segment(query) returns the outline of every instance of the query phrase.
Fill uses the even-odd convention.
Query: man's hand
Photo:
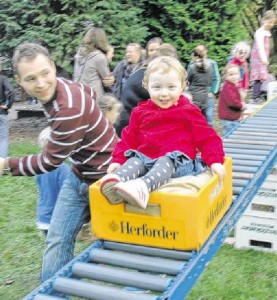
[[[111,174],[112,173],[122,165],[118,163],[113,163],[108,167],[107,174]]]
[[[224,178],[226,174],[226,171],[224,165],[223,165],[219,163],[215,163],[210,166],[212,167],[210,167],[213,174],[217,174],[219,176],[219,180],[221,184],[222,183]]]

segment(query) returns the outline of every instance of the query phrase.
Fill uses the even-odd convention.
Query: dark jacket
[[[8,109],[10,109],[14,100],[15,95],[13,87],[10,83],[8,77],[5,76],[0,74],[0,106],[5,105],[8,108],[2,108],[0,107],[0,114],[8,114]]]
[[[200,109],[203,109],[207,107],[207,103],[208,95],[210,88],[212,84],[212,72],[211,63],[207,60],[205,58],[204,63],[202,63],[198,64],[196,60],[196,63],[195,61],[188,73],[188,77],[187,78],[189,86],[189,91],[191,94],[193,98],[193,103],[197,105]]]
[[[118,136],[121,136],[121,132],[124,127],[128,125],[131,113],[133,108],[136,107],[139,102],[146,100],[150,98],[148,91],[142,86],[142,82],[146,68],[147,67],[143,67],[138,70],[130,76],[126,82],[124,92],[123,90],[122,99],[123,109],[115,126]]]
[[[112,90],[114,95],[121,101],[122,101],[122,94],[125,88],[126,83],[131,74],[133,73],[141,67],[144,61],[141,57],[140,60],[135,64],[131,64],[127,63],[126,59],[125,59],[118,63],[113,72],[113,74],[115,78],[115,82]]]

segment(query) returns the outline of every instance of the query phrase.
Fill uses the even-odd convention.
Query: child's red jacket
[[[205,118],[198,107],[190,102],[186,97],[180,96],[178,104],[167,109],[163,109],[154,104],[150,99],[139,103],[137,107],[132,110],[132,112],[129,125],[123,129],[120,141],[116,145],[112,155],[113,161],[122,164],[126,161],[124,154],[125,151],[131,149],[136,150],[153,159],[163,156],[169,152],[178,151],[182,152],[192,159],[195,159],[197,152],[200,151],[202,159],[208,166],[214,163],[223,163],[224,159],[224,152],[221,138],[219,136],[213,128],[209,126]]]

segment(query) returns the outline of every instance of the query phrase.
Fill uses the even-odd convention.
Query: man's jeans
[[[90,218],[88,191],[88,186],[86,183],[82,183],[71,170],[69,174],[65,180],[60,192],[59,196],[54,209],[51,221],[46,240],[46,247],[43,258],[41,280],[44,281],[50,278],[71,260],[73,259],[74,253],[74,249],[76,237],[83,224],[88,222]]]
[[[202,112],[205,117],[207,120],[208,124],[212,127],[213,127],[213,121],[214,105],[215,101],[213,97],[208,97],[207,106],[207,107],[202,109]]]
[[[9,140],[9,124],[8,115],[4,114],[0,114],[0,157],[5,158],[8,156]]]

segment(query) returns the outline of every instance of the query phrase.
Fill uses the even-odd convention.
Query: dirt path
[[[21,107],[26,107],[26,103],[15,103],[9,115],[10,119],[9,121],[10,131],[10,140],[11,142],[20,141],[31,141],[36,142],[39,134],[41,130],[45,128],[47,125],[47,121],[45,117],[40,117],[36,116],[32,117],[24,117],[17,119],[16,120],[17,109]],[[33,106],[27,106],[31,109],[35,109],[35,107]]]

